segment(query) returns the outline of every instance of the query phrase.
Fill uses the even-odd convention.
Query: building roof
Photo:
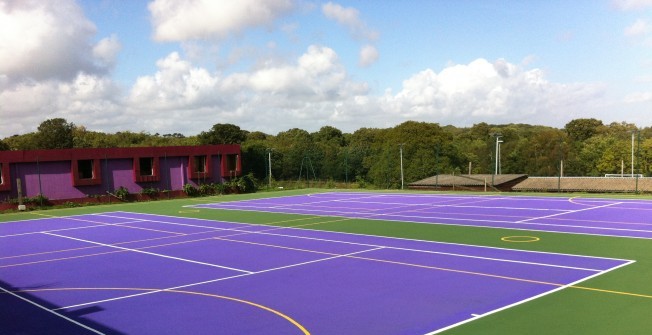
[[[527,174],[504,174],[494,175],[490,174],[454,175],[448,175],[444,174],[426,178],[409,184],[410,187],[429,187],[442,186],[446,187],[451,186],[474,186],[495,185],[495,186],[515,181],[516,180],[527,177]]]
[[[613,177],[530,177],[511,188],[515,191],[552,191],[575,192],[652,192],[652,178]]]

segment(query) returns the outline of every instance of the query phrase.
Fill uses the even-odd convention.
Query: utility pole
[[[402,143],[398,146],[400,146],[400,165],[401,183],[401,188],[403,191],[404,187],[404,182],[403,163],[403,147],[404,143]]]

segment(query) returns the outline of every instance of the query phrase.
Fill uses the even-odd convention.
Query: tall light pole
[[[398,146],[400,146],[400,165],[401,183],[401,188],[403,191],[404,187],[404,182],[403,163],[403,147],[404,143],[402,143]]]
[[[502,135],[498,134],[495,134],[496,142],[496,148],[495,150],[496,154],[495,163],[495,175],[499,174],[499,170],[500,152],[500,143],[504,143],[503,142],[501,139]]]
[[[635,130],[632,131],[631,142],[631,176],[633,179],[634,175],[634,142]]]
[[[268,179],[269,187],[271,190],[272,184],[272,179],[271,154],[272,148],[269,148],[268,151],[268,169],[269,167],[268,174]]]

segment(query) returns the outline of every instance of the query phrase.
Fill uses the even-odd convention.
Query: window
[[[156,182],[160,180],[159,163],[160,162],[159,157],[133,157],[133,174],[135,182]]]
[[[78,163],[78,178],[81,179],[93,179],[94,175],[94,171],[93,160],[79,160]]]
[[[194,168],[193,172],[196,173],[206,173],[207,169],[206,164],[206,156],[202,155],[203,156],[195,156],[194,159]]]
[[[211,156],[207,155],[197,155],[195,156],[190,156],[189,158],[188,171],[188,175],[190,179],[204,179],[211,178],[210,173],[211,170],[210,163]]]
[[[9,173],[9,164],[7,163],[0,163],[0,191],[10,191],[11,189],[11,183]]]
[[[99,185],[102,183],[100,165],[100,159],[81,159],[77,160],[73,159],[71,162],[71,167],[73,186],[78,186]]]
[[[139,174],[141,176],[154,176],[154,159],[151,157],[140,157],[139,160],[140,169]]]

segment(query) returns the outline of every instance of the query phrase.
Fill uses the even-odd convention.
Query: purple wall
[[[112,193],[121,186],[127,188],[130,193],[140,193],[143,188],[156,188],[160,190],[182,190],[184,184],[189,183],[195,186],[201,183],[224,182],[220,170],[221,164],[219,155],[213,155],[211,159],[211,170],[210,177],[204,180],[192,180],[188,178],[188,157],[161,157],[159,164],[160,181],[150,182],[134,182],[133,158],[105,159],[100,159],[101,185],[73,186],[70,161],[62,161],[31,163],[16,163],[10,164],[12,187],[11,191],[0,192],[0,201],[6,200],[10,198],[17,198],[18,194],[15,183],[16,178],[20,178],[22,182],[23,197],[34,197],[41,194],[52,200],[80,198],[95,195],[104,195],[108,191]]]

